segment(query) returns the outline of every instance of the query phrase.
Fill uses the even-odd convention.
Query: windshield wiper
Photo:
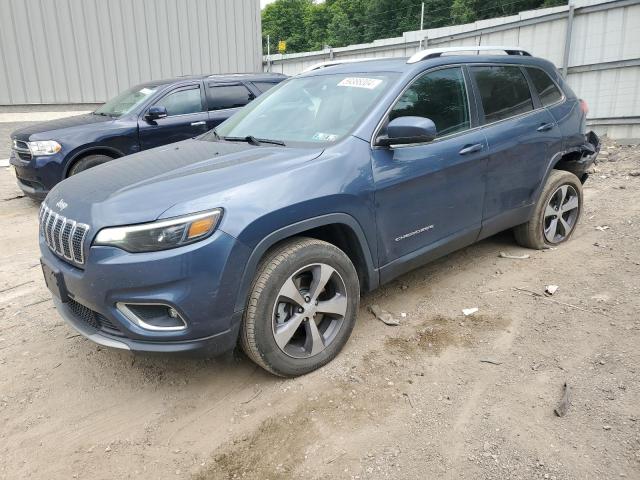
[[[241,141],[246,142],[252,145],[258,146],[264,143],[273,144],[275,145],[286,146],[286,144],[279,140],[265,139],[261,138],[257,138],[251,135],[243,137],[233,137],[227,136],[222,138],[227,141]]]

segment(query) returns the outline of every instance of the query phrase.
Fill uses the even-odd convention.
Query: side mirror
[[[427,118],[414,116],[406,116],[396,118],[389,122],[387,129],[387,134],[381,136],[376,139],[376,145],[383,146],[419,143],[426,143],[435,139],[437,134],[437,130],[433,121]]]
[[[162,106],[151,106],[145,116],[145,120],[152,121],[159,119],[167,117],[168,115],[166,107]]]

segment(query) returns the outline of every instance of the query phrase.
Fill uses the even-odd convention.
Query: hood
[[[18,129],[11,134],[12,138],[25,141],[48,140],[59,138],[67,133],[65,130],[69,130],[94,124],[101,124],[107,122],[112,122],[115,118],[98,115],[95,115],[90,113],[52,120],[38,123]]]
[[[245,143],[213,142],[192,139],[130,155],[93,168],[65,180],[52,189],[45,201],[50,208],[71,219],[89,224],[94,232],[106,226],[122,225],[149,222],[162,217],[175,216],[225,206],[225,194],[231,191],[237,192],[236,187],[258,181],[290,170],[300,164],[318,157],[322,152],[321,148],[294,148],[274,146],[253,146]],[[66,205],[62,213],[56,204]],[[247,202],[260,201],[255,198],[247,198]]]

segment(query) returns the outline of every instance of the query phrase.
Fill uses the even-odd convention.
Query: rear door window
[[[516,66],[475,66],[470,69],[479,90],[485,117],[485,123],[490,123],[509,118],[533,110],[534,106],[527,81],[522,71]]]
[[[248,103],[253,99],[254,95],[242,84],[224,85],[219,85],[211,84],[207,89],[207,98],[210,111],[242,107]]]
[[[456,67],[432,71],[421,76],[410,86],[400,98],[389,114],[389,120],[404,116],[417,116],[431,119],[436,126],[438,137],[456,133],[470,128],[470,119],[466,88],[462,68]]]
[[[547,106],[557,102],[563,97],[561,92],[548,74],[541,69],[532,67],[525,67],[531,79],[538,94],[543,106]]]
[[[182,115],[201,112],[203,111],[202,101],[200,88],[198,85],[184,89],[178,89],[166,95],[155,104],[157,106],[164,106],[167,110],[168,116]]]

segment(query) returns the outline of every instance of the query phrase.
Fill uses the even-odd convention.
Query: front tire
[[[524,247],[535,249],[544,249],[556,246],[569,240],[575,230],[582,212],[583,200],[582,185],[578,177],[567,171],[553,170],[550,175],[536,204],[531,218],[528,222],[514,228],[515,237],[517,242]]]
[[[93,155],[88,155],[76,161],[71,168],[68,175],[69,177],[77,174],[81,172],[102,164],[107,162],[113,160],[113,158],[106,155],[95,154]]]
[[[311,238],[296,238],[286,242],[269,252],[258,268],[251,290],[241,327],[240,344],[249,358],[266,370],[276,375],[287,377],[303,375],[319,368],[335,358],[346,343],[354,326],[359,304],[359,283],[356,271],[346,254],[332,244]]]

